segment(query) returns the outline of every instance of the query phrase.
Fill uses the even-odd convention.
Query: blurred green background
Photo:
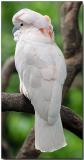
[[[11,55],[14,56],[15,48],[15,43],[13,39],[12,30],[13,26],[12,21],[12,16],[19,10],[23,8],[28,8],[34,10],[43,14],[44,15],[48,15],[51,17],[52,23],[54,27],[55,37],[56,42],[61,49],[63,50],[63,46],[61,34],[60,29],[60,6],[61,8],[63,2],[43,2],[39,1],[37,2],[2,2],[2,46],[1,44],[2,50],[2,65]],[[4,131],[5,138],[6,138],[11,147],[12,154],[15,155],[23,142],[28,133],[30,133],[32,126],[33,128],[34,122],[34,116],[29,114],[24,113],[20,113],[12,112],[6,114],[6,118],[4,126],[5,126]],[[68,131],[64,129],[66,140],[68,145],[66,147],[54,152],[50,153],[44,153],[40,154],[39,158],[81,158],[82,156],[82,140],[75,135]],[[82,117],[82,73],[78,74],[78,75],[73,83],[71,88],[67,94],[64,101],[64,105],[65,105],[71,108],[74,112],[78,114]],[[17,73],[12,75],[10,80],[9,85],[6,90],[6,92],[19,92],[19,81]],[[78,17],[79,25],[81,33],[82,33],[82,6]]]

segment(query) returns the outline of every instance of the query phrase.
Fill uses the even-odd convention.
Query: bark
[[[12,74],[15,70],[14,58],[13,57],[9,57],[11,58],[8,58],[2,68],[2,74],[1,72],[2,76],[1,74],[2,84],[1,82],[2,91],[6,91],[4,90],[7,88],[9,81],[10,78]]]

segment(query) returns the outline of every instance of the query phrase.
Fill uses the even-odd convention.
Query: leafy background
[[[61,8],[63,2],[41,2],[37,1],[39,2],[2,2],[2,46],[1,44],[2,50],[2,65],[11,55],[14,56],[15,48],[15,43],[13,39],[12,30],[13,26],[12,21],[12,16],[19,10],[23,8],[28,8],[34,10],[43,14],[44,15],[48,15],[51,17],[52,23],[54,27],[55,36],[55,40],[58,45],[62,50],[63,52],[63,45],[60,28],[60,6]],[[31,128],[33,127],[34,123],[34,116],[26,113],[22,113],[10,112],[12,113],[7,113],[5,122],[4,127],[5,125],[4,131],[4,135],[11,147],[12,154],[15,155],[23,142],[26,136],[31,132]],[[57,151],[51,153],[47,152],[45,153],[41,153],[39,157],[42,158],[80,158],[81,160],[82,154],[82,140],[72,133],[64,129],[64,131],[67,143],[67,147],[65,147]],[[72,86],[67,94],[64,101],[64,105],[65,105],[71,108],[74,112],[78,114],[82,117],[82,73],[80,73],[76,78],[72,85]],[[14,93],[15,92],[19,92],[19,81],[17,73],[12,75],[10,80],[9,85],[6,90],[6,92]],[[78,18],[79,25],[81,33],[82,33],[82,8],[81,6],[80,12]]]

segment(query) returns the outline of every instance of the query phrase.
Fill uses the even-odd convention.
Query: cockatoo
[[[19,11],[13,16],[12,21],[14,25],[13,31],[14,37],[15,42],[16,40],[15,61],[15,65],[19,76],[20,82],[20,92],[24,94],[31,102],[35,110],[35,148],[41,151],[42,152],[51,152],[59,149],[63,147],[67,144],[65,138],[62,125],[60,114],[61,103],[62,97],[62,90],[64,82],[66,78],[67,73],[66,70],[66,66],[63,54],[62,53],[58,46],[55,44],[54,37],[53,29],[50,18],[46,15],[40,15],[42,14],[36,12],[29,9],[22,9]]]

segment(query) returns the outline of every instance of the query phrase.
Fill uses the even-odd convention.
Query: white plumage
[[[13,24],[14,24],[16,28],[14,28],[14,38],[17,43],[16,42],[15,59],[15,63],[17,71],[19,75],[20,81],[20,90],[26,97],[30,99],[32,104],[33,104],[35,111],[35,145],[36,149],[38,149],[43,152],[52,151],[59,149],[65,146],[66,144],[65,138],[64,136],[62,124],[60,116],[60,112],[62,96],[62,90],[64,82],[66,78],[66,66],[65,61],[63,55],[61,51],[55,43],[54,41],[54,37],[53,28],[51,24],[51,22],[48,16],[44,16],[36,12],[32,11],[28,9],[22,9],[13,16]]]

